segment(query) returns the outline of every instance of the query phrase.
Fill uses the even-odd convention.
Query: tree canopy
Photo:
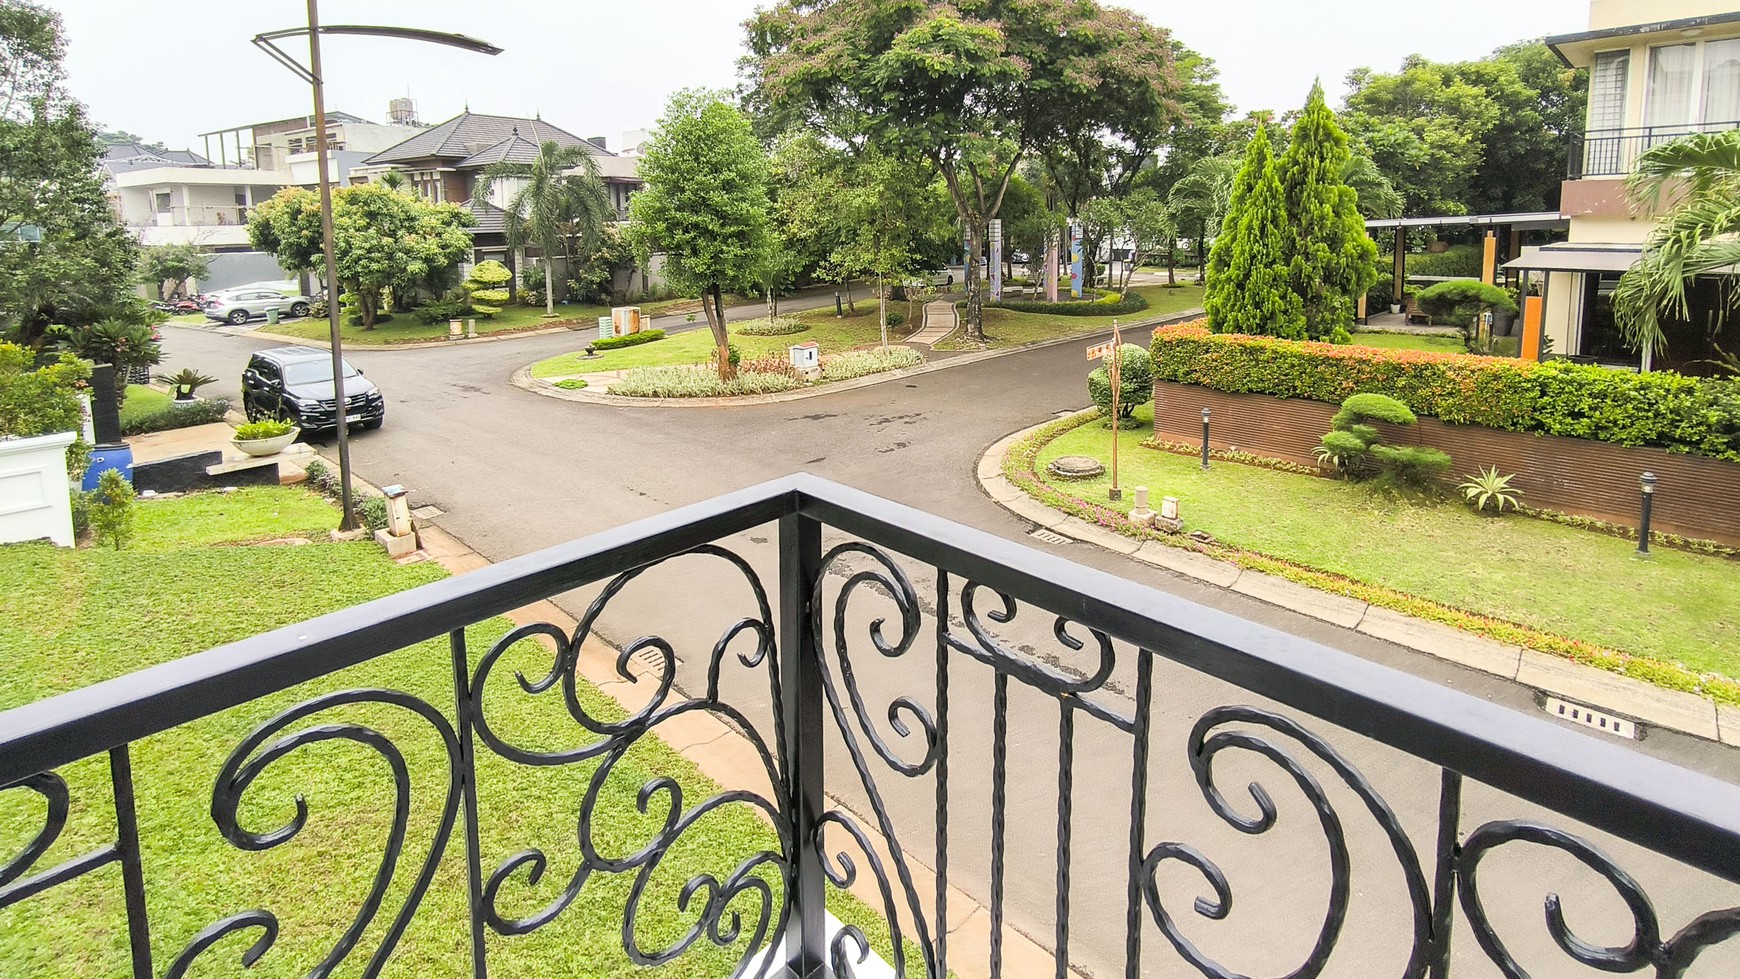
[[[1306,332],[1302,298],[1290,287],[1287,244],[1288,234],[1286,200],[1266,129],[1259,128],[1251,141],[1235,185],[1232,202],[1210,258],[1209,275],[1204,303],[1210,330],[1303,338]]]
[[[471,252],[472,244],[468,229],[476,222],[470,211],[452,203],[431,203],[377,184],[340,188],[333,193],[334,245],[337,277],[342,288],[353,297],[364,329],[374,329],[383,290],[409,290],[453,268]],[[316,271],[324,267],[319,195],[305,188],[288,188],[255,208],[249,222],[249,238],[255,248],[272,253],[287,272]]]
[[[1134,13],[1088,0],[1066,4],[1027,0],[986,0],[968,5],[929,0],[783,0],[746,22],[750,53],[744,62],[752,104],[789,126],[801,124],[847,145],[877,144],[892,154],[927,161],[943,179],[971,245],[966,273],[968,337],[983,339],[978,255],[988,220],[997,216],[1022,159],[1042,148],[1098,140],[1108,153],[1122,151],[1143,159],[1179,114],[1169,34]]]
[[[1296,120],[1288,148],[1277,166],[1290,228],[1284,239],[1290,288],[1303,302],[1304,332],[1308,338],[1323,340],[1354,325],[1354,298],[1369,289],[1375,280],[1376,247],[1365,230],[1355,191],[1344,182],[1351,158],[1347,139],[1325,101],[1321,85],[1314,85],[1304,109]]]
[[[632,198],[628,234],[643,264],[655,254],[664,255],[663,277],[680,290],[700,296],[717,346],[720,377],[733,377],[722,299],[722,289],[752,289],[761,285],[779,247],[770,214],[769,163],[746,117],[719,92],[686,89],[673,95],[640,162],[639,171],[646,187]]]

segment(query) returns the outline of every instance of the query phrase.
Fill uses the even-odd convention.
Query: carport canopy
[[[1554,272],[1626,272],[1641,258],[1642,250],[1639,245],[1559,243],[1544,246],[1507,263],[1502,267],[1508,270]]]

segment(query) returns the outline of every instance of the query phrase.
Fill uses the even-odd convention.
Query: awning
[[[1507,270],[1565,272],[1625,272],[1641,259],[1642,247],[1635,245],[1578,245],[1558,244],[1545,246],[1506,263],[1502,267]]]
[[[1365,225],[1368,230],[1426,227],[1508,227],[1516,231],[1539,230],[1563,230],[1569,228],[1569,219],[1555,211],[1545,212],[1527,212],[1472,215],[1450,215],[1366,220]]]

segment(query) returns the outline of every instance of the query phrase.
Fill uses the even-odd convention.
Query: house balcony
[[[247,226],[251,208],[239,205],[174,205],[169,210],[152,213],[144,224],[132,224],[131,229],[144,245],[194,244],[212,247],[246,246],[249,242]]]
[[[1593,178],[1624,178],[1635,169],[1637,158],[1648,149],[1694,133],[1721,132],[1740,128],[1740,121],[1734,122],[1683,124],[1664,126],[1593,130],[1572,137],[1569,155],[1568,179],[1572,181]]]
[[[127,943],[132,976],[235,975],[276,960],[276,974],[620,975],[639,965],[699,974],[975,977],[1167,976],[1740,975],[1740,787],[1621,745],[825,480],[799,474],[1,713],[0,802],[36,814],[20,851],[0,858],[0,919],[15,926],[56,889],[84,886],[86,898],[57,909],[92,915],[91,940]],[[751,762],[703,794],[678,769],[610,789],[659,740],[717,754],[729,743]],[[405,651],[429,653],[441,682],[416,692],[390,684],[301,691]],[[219,859],[150,859],[165,799],[185,795]],[[515,971],[516,944],[559,943],[562,967]],[[522,613],[559,597],[586,609],[572,629]],[[149,766],[150,747],[191,728],[174,769]],[[627,707],[608,715],[586,676],[602,667]],[[319,879],[285,871],[287,852],[319,853]],[[61,834],[92,833],[93,810],[106,817],[90,848],[69,853]],[[826,918],[846,890],[875,914]],[[714,821],[730,810],[761,833],[722,834]],[[210,893],[220,912],[194,921],[188,894]],[[550,826],[529,818],[554,796],[568,804]],[[609,922],[601,935],[571,931],[582,912]],[[702,719],[727,733],[698,743],[687,729]],[[886,929],[883,964],[867,954],[877,928]],[[598,635],[641,636],[604,651]]]

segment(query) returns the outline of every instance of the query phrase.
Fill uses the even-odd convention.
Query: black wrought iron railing
[[[1740,128],[1740,122],[1716,122],[1616,129],[1593,130],[1573,136],[1570,144],[1568,178],[1573,180],[1596,177],[1616,177],[1629,175],[1635,167],[1638,157],[1647,150],[1694,133],[1721,132]]]
[[[481,978],[497,953],[589,902],[618,901],[622,955],[638,966],[667,965],[709,946],[728,949],[737,974],[854,974],[867,960],[857,925],[827,935],[823,903],[831,887],[868,883],[893,936],[887,949],[900,976],[1034,975],[1033,962],[1007,956],[1016,934],[1048,945],[1046,973],[1144,974],[1143,958],[1162,952],[1212,977],[1251,971],[1314,977],[1334,959],[1340,975],[1446,976],[1460,961],[1515,977],[1569,966],[1677,977],[1734,949],[1715,948],[1740,930],[1740,787],[1372,663],[818,478],[798,475],[1,713],[0,786],[41,797],[45,814],[29,843],[0,867],[0,910],[15,929],[27,926],[31,901],[114,864],[123,908],[134,976],[217,974],[270,957],[282,934],[325,950],[313,972],[379,973],[434,892],[463,907],[465,968]],[[344,927],[282,921],[269,907],[238,906],[211,921],[167,926],[152,911],[171,899],[184,918],[187,866],[152,866],[135,787],[166,779],[211,778],[207,833],[227,839],[241,872],[321,819],[347,821],[313,785],[264,808],[293,815],[269,832],[243,800],[288,757],[334,740],[374,752],[391,772],[389,831],[376,867],[325,866],[332,879],[373,881]],[[653,778],[635,794],[646,839],[599,839],[599,784],[642,742],[703,711],[727,722],[752,748],[765,782],[690,801],[674,778]],[[154,737],[443,635],[449,639],[453,700],[446,703],[385,687],[328,691],[266,716],[238,744],[212,746],[209,770],[144,771]],[[676,607],[679,630],[694,626],[693,592],[742,596],[743,609],[701,646],[650,635],[624,645],[617,667],[649,654],[657,662],[644,707],[612,721],[586,705],[580,647],[627,594],[680,565],[689,584],[636,608]],[[479,769],[484,762],[542,771],[578,800],[565,822],[573,853],[527,848],[524,821],[481,819]],[[711,837],[703,847],[726,863],[662,893],[682,927],[655,942],[641,932],[661,860],[712,813],[732,806],[757,813],[774,841],[739,854]],[[476,656],[466,642],[493,616],[598,583],[576,632],[538,624],[512,630]],[[354,713],[367,706],[401,713],[437,743],[436,777],[417,792],[398,738]],[[77,808],[114,805],[110,843],[38,869]],[[506,729],[501,698],[552,708],[577,745]],[[107,754],[106,799],[78,799],[61,772]],[[509,650],[543,637],[542,665],[511,680],[496,674]],[[533,885],[563,858],[575,865],[568,882],[532,901]],[[958,901],[984,905],[986,941],[969,943]],[[604,974],[615,966],[580,959],[573,974]],[[327,882],[299,878],[277,886],[319,890]]]

